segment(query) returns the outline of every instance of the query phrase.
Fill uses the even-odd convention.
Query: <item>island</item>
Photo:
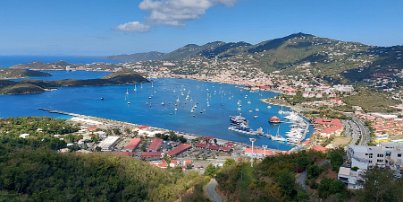
[[[72,79],[51,81],[33,80],[12,81],[8,80],[0,80],[0,94],[29,94],[42,93],[54,89],[61,87],[72,87],[95,86],[122,85],[138,83],[145,83],[149,81],[141,75],[137,73],[131,72],[116,72],[99,79],[74,80]]]
[[[0,79],[16,79],[30,77],[50,77],[51,75],[51,74],[44,72],[31,70],[29,69],[16,69],[4,68],[0,68]]]

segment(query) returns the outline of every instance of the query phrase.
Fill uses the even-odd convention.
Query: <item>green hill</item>
[[[77,127],[60,120],[47,118],[13,118],[11,119],[0,119],[0,201],[176,201],[192,195],[194,186],[205,183],[206,179],[195,173],[184,174],[181,170],[169,169],[161,169],[129,157],[118,156],[102,153],[84,154],[68,153],[60,154],[55,150],[66,147],[65,141],[53,137],[54,134],[67,135],[78,130]],[[23,133],[31,134],[26,138],[18,138]]]
[[[65,80],[47,81],[35,80],[24,80],[15,82],[15,81],[0,82],[0,94],[22,94],[41,93],[46,91],[46,89],[52,89],[62,87],[71,87],[94,86],[121,85],[128,84],[140,83],[145,82],[149,82],[148,80],[139,74],[131,72],[132,73],[122,72],[117,72],[106,76],[104,78],[98,79],[75,80],[71,79]]]
[[[161,55],[160,60],[183,61],[199,58],[198,59],[208,60],[217,58],[222,61],[235,62],[243,61],[243,64],[248,64],[249,66],[259,68],[268,73],[276,71],[280,71],[284,74],[295,75],[307,74],[324,78],[331,78],[333,82],[350,83],[360,82],[364,79],[378,78],[381,76],[396,79],[401,85],[402,79],[397,76],[397,71],[403,70],[403,46],[381,47],[371,46],[354,42],[349,42],[319,37],[310,34],[300,33],[296,33],[285,37],[264,41],[253,45],[245,42],[229,43],[218,41],[209,43],[202,45],[190,44],[165,54]],[[188,72],[194,73],[193,69],[189,67]]]
[[[51,76],[51,74],[39,71],[35,71],[26,69],[17,69],[1,68],[0,71],[0,79],[12,78],[16,78],[33,77],[47,77]]]

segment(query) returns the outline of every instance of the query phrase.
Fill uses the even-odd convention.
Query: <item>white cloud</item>
[[[132,21],[134,22],[129,22],[119,25],[118,25],[117,29],[121,31],[128,31],[128,32],[132,31],[141,32],[145,32],[149,30],[150,28],[150,26],[142,23],[138,21]]]
[[[151,25],[160,24],[174,26],[179,26],[183,25],[188,21],[197,19],[204,15],[207,10],[212,7],[220,4],[228,6],[232,6],[237,0],[143,0],[139,5],[139,9],[150,12],[145,24],[137,21],[117,26],[119,30],[128,31],[140,31],[144,30],[148,31]]]

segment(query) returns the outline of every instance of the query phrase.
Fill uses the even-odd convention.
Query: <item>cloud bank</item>
[[[231,6],[235,4],[236,0],[143,0],[139,5],[139,9],[150,12],[145,22],[133,21],[118,25],[117,29],[123,31],[130,31],[145,32],[149,30],[152,25],[157,25],[159,24],[173,26],[180,26],[184,25],[188,21],[197,19],[204,15],[207,10],[212,7],[218,5],[222,5]]]

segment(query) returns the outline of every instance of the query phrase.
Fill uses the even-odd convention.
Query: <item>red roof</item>
[[[319,145],[316,145],[311,148],[311,149],[315,151],[324,152],[328,150],[326,147],[323,147]]]
[[[266,150],[262,149],[261,149],[253,149],[253,153],[256,154],[264,155],[269,156],[274,155],[279,153],[281,153],[273,150],[267,149]],[[252,149],[250,148],[245,148],[244,152],[247,153],[253,154],[252,153]]]
[[[170,157],[175,156],[185,151],[190,148],[191,148],[191,145],[189,144],[180,144],[180,145],[168,152],[168,155],[172,156]]]
[[[142,152],[141,155],[142,158],[156,158],[161,157],[161,152]]]
[[[94,131],[97,130],[97,126],[89,126],[86,128],[90,131]]]
[[[161,147],[163,140],[159,138],[153,138],[151,143],[150,144],[148,148],[148,150],[155,151],[157,151]]]
[[[220,150],[220,146],[216,145],[209,145],[209,147],[208,148],[212,150]]]
[[[138,126],[139,129],[145,129],[149,128],[149,126],[143,125],[142,126]]]
[[[340,120],[341,119],[328,119],[322,118],[318,118],[314,120],[315,125],[316,124],[325,125],[335,125],[342,126],[342,124]]]
[[[124,148],[124,150],[128,150],[132,151],[138,146],[141,141],[141,139],[139,138],[135,138],[131,140]]]

